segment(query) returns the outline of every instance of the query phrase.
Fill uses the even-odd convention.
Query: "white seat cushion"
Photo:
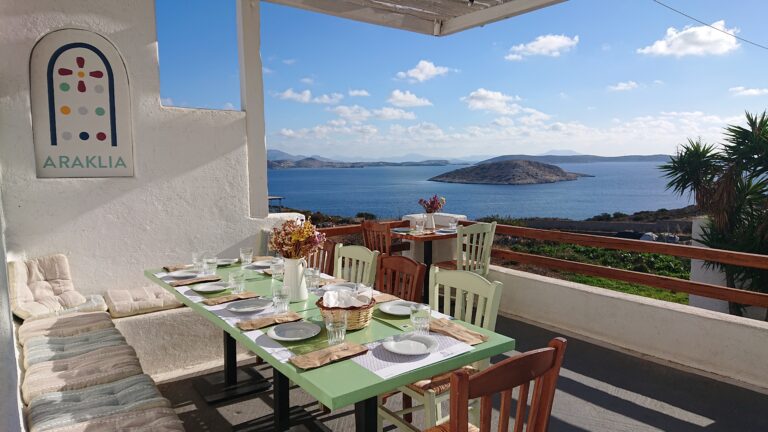
[[[116,328],[108,328],[100,330],[66,337],[46,337],[40,336],[29,338],[23,347],[24,366],[25,370],[36,363],[73,357],[110,346],[126,345],[126,341]]]
[[[94,312],[90,313],[74,313],[66,315],[31,319],[26,320],[18,327],[18,341],[23,346],[28,339],[39,336],[48,337],[66,337],[108,328],[113,328],[114,325],[109,315],[104,312]]]
[[[110,314],[115,318],[130,316],[179,307],[182,305],[173,294],[158,286],[150,286],[146,287],[130,289],[108,289],[105,299]]]
[[[162,396],[152,380],[148,375],[137,375],[113,382],[83,389],[49,393],[33,398],[28,407],[28,422],[32,432],[37,432],[49,430],[56,430],[79,423],[108,416],[151,408],[170,408],[170,402]]]
[[[72,312],[100,311],[107,310],[103,300],[99,295],[87,298],[75,290],[70,273],[68,261],[65,255],[57,254],[23,261],[13,261],[8,264],[11,308],[13,313],[21,319],[40,317]]]

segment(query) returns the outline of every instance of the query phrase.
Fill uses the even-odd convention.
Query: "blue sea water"
[[[516,217],[556,217],[583,219],[605,212],[610,213],[617,212],[632,213],[636,211],[679,208],[690,204],[688,197],[679,197],[665,190],[665,182],[655,162],[559,163],[565,171],[594,175],[573,181],[533,185],[480,185],[442,183],[427,181],[431,177],[460,167],[457,166],[425,167],[371,167],[359,169],[296,169],[268,170],[269,194],[285,197],[283,204],[287,207],[312,210],[334,215],[353,216],[359,212],[369,212],[381,217],[391,218],[422,211],[417,203],[418,199],[436,194],[446,197],[446,212],[464,214],[472,219],[493,214]]]

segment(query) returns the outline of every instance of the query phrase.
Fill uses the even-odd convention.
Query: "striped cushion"
[[[126,341],[117,329],[113,328],[106,329],[65,337],[48,337],[40,336],[29,338],[23,347],[24,363],[25,370],[34,364],[46,361],[70,358],[102,348],[110,346],[126,345]]]
[[[18,328],[18,339],[20,344],[24,345],[27,339],[38,336],[51,337],[63,337],[72,336],[93,331],[115,327],[109,315],[104,312],[94,312],[90,313],[79,313],[36,319],[28,319]]]
[[[133,348],[127,345],[119,345],[95,350],[74,357],[37,363],[27,368],[22,386],[22,394],[24,402],[28,404],[31,400],[40,395],[58,391],[75,390],[116,381],[125,378],[143,373],[141,366]]]
[[[118,414],[133,412],[150,408],[169,408],[170,404],[168,400],[162,397],[152,379],[146,375],[137,375],[111,383],[90,387],[85,389],[65,391],[45,394],[34,398],[28,406],[28,423],[32,432],[55,430],[88,421]]]
[[[57,427],[53,429],[48,429],[48,432],[107,432],[120,431],[143,432],[184,432],[184,428],[182,423],[172,408],[151,408],[147,409],[122,413],[81,422],[66,426]]]

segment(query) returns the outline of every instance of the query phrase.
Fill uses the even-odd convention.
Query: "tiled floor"
[[[573,338],[569,338],[569,343],[555,401],[550,431],[768,431],[768,395],[702,377],[601,347]],[[251,420],[271,412],[271,397],[269,393],[254,398],[212,407],[205,405],[191,385],[191,379],[159,385],[161,390],[174,404],[189,431],[222,431],[237,430]],[[292,403],[306,408],[318,417],[328,429],[335,431],[354,431],[354,416],[351,408],[324,414],[307,394],[295,387],[290,394]],[[543,346],[555,335],[541,328],[501,317],[497,326],[498,331],[516,338],[518,342],[518,350],[523,351]],[[271,371],[267,364],[259,367],[264,375],[271,376]],[[756,359],[756,367],[765,367],[765,359]],[[395,397],[393,403],[399,403],[399,397]]]

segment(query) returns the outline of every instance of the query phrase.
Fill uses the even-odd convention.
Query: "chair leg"
[[[412,398],[409,396],[403,393],[402,398],[402,403],[403,409],[407,409],[412,407]],[[406,422],[411,423],[413,422],[413,417],[411,413],[410,413],[403,415],[403,418]]]
[[[437,406],[437,402],[435,398],[435,393],[432,391],[426,391],[424,395],[425,396],[424,403],[424,429],[427,429],[437,425],[437,419],[438,421],[437,412],[438,408]]]

